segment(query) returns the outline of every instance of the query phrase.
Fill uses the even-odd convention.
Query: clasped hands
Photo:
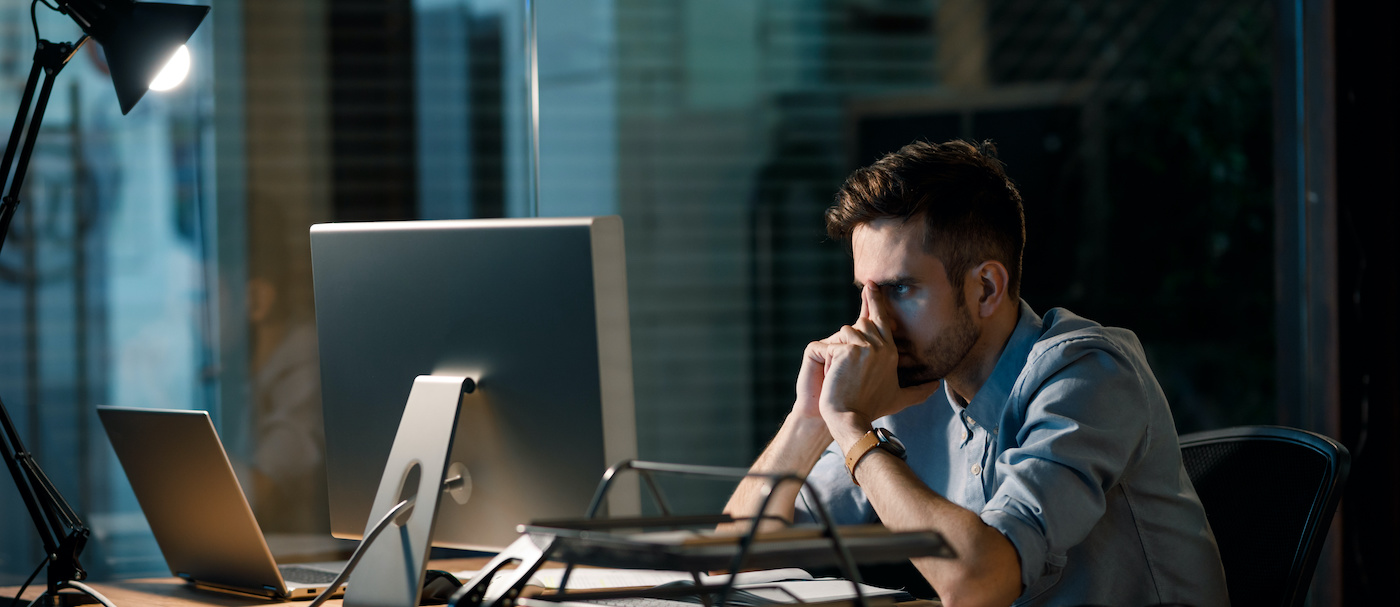
[[[898,377],[899,353],[893,337],[895,321],[881,287],[871,280],[862,285],[860,315],[854,324],[845,326],[826,339],[810,343],[806,349],[797,384],[797,399],[792,413],[799,418],[820,418],[844,452],[871,428],[872,421],[925,401],[938,389],[940,382],[936,381],[914,386],[900,388]]]

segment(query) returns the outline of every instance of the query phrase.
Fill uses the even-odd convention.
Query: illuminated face
[[[924,244],[925,231],[922,221],[917,219],[905,223],[892,219],[882,219],[857,226],[852,235],[855,281],[858,286],[872,280],[883,293],[892,323],[891,330],[899,353],[898,374],[900,385],[906,387],[945,378],[962,363],[980,336],[980,329],[973,320],[971,307],[960,301],[941,261],[926,251]]]

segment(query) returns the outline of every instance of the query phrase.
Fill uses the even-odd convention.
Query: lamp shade
[[[166,63],[194,32],[208,13],[210,7],[161,3],[133,2],[127,0],[116,0],[103,3],[76,1],[67,3],[70,13],[88,35],[101,43],[123,114],[127,114],[142,97],[151,83]]]

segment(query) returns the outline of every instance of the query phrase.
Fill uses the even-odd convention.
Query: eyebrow
[[[900,276],[880,281],[876,281],[877,287],[888,287],[900,284],[917,284],[917,280],[911,276]],[[857,280],[853,280],[853,286],[863,289],[864,283]]]

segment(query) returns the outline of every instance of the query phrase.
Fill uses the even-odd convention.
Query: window
[[[619,213],[626,225],[640,456],[653,460],[730,465],[748,464],[790,409],[801,349],[855,318],[848,252],[825,237],[821,214],[848,172],[914,139],[993,139],[1025,198],[1029,233],[1022,294],[1040,313],[1055,305],[1138,332],[1184,431],[1274,420],[1272,121],[1275,3],[1258,0],[1145,3],[1097,0],[542,0],[536,6],[539,89],[538,206],[534,205],[524,5],[502,0],[356,0],[349,2],[247,2],[217,7],[191,43],[194,80],[172,94],[150,97],[121,117],[95,47],[88,47],[60,77],[0,271],[0,395],[48,473],[96,532],[83,561],[96,577],[164,574],[163,563],[92,410],[97,404],[210,409],[234,458],[255,471],[267,382],[282,368],[298,403],[318,403],[306,227],[320,221]],[[0,536],[15,539],[0,545],[0,584],[18,584],[41,554],[15,491],[0,487]],[[17,98],[29,65],[28,14],[17,4],[0,10],[0,102]],[[325,512],[309,498],[277,525],[263,505],[268,529],[315,530]],[[41,28],[50,39],[76,39],[72,25],[41,10]],[[688,507],[715,508],[725,492],[705,487],[683,494]]]

